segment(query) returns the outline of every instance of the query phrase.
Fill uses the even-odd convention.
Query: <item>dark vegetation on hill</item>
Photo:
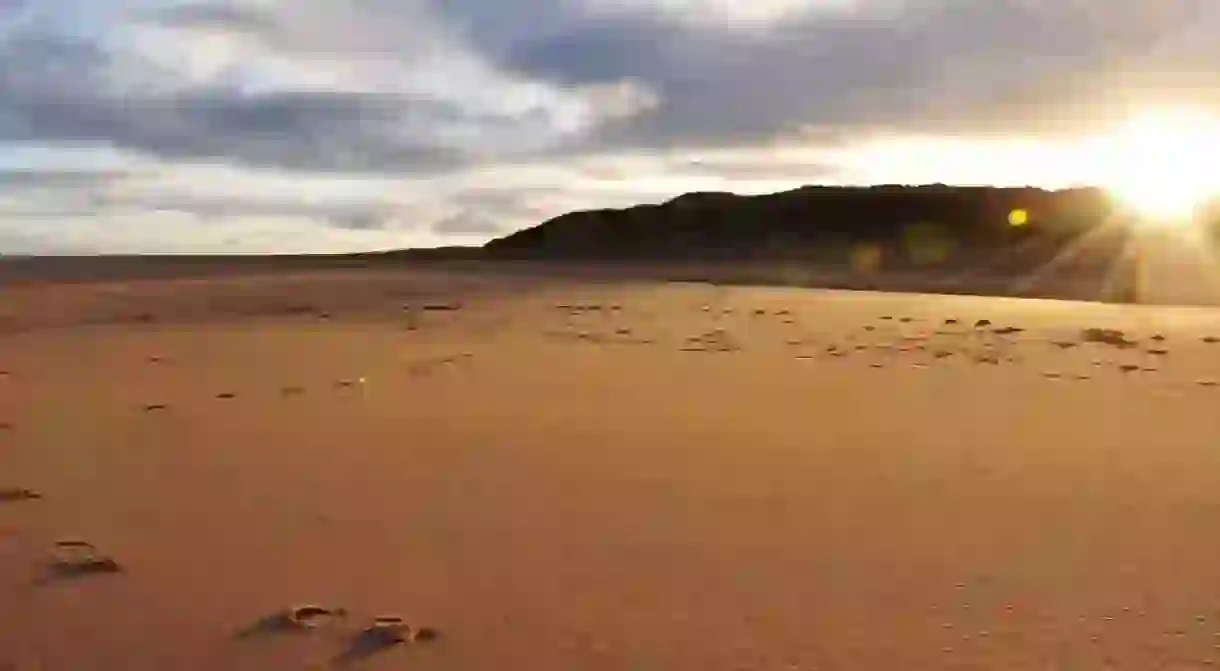
[[[688,193],[660,205],[642,205],[625,209],[572,212],[488,243],[485,248],[492,257],[511,258],[650,260],[788,259],[847,263],[865,247],[885,268],[990,264],[1023,264],[1056,251],[1090,231],[1100,231],[1106,222],[1115,222],[1118,212],[1104,192],[1091,188],[1050,191],[1032,188],[928,186],[808,187],[770,195],[742,196],[726,193]],[[1019,210],[1028,215],[1026,224],[1014,226],[1009,214]]]

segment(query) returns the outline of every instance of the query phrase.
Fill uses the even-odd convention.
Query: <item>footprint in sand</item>
[[[389,649],[400,646],[433,641],[439,637],[438,631],[430,627],[414,627],[406,623],[404,619],[395,615],[379,616],[367,627],[358,633],[348,646],[332,663],[337,666],[344,666],[355,663]]]
[[[975,322],[975,328],[981,328],[991,326],[992,322],[988,319],[980,319]]]
[[[1051,341],[1051,345],[1058,347],[1061,349],[1069,349],[1077,347],[1078,343],[1071,341]]]
[[[1220,343],[1220,337],[1212,336],[1205,336],[1200,339],[1207,344],[1215,344]]]
[[[34,500],[38,500],[43,498],[41,494],[33,490],[25,488],[0,488],[0,503],[10,503]]]
[[[1220,381],[1212,379],[1201,379],[1196,381],[1197,385],[1205,387],[1213,387],[1220,386]]]
[[[0,432],[8,431],[12,431],[14,428],[14,424],[7,422],[0,422]]]
[[[313,604],[304,604],[293,606],[264,617],[234,633],[235,638],[249,638],[257,636],[297,632],[308,632],[330,624],[347,615],[347,609],[339,607],[330,607]]]
[[[1123,349],[1135,346],[1136,343],[1126,338],[1124,332],[1114,329],[1094,328],[1083,329],[1081,333],[1081,339],[1085,342],[1105,344],[1117,347]]]
[[[143,411],[147,413],[165,411],[169,409],[169,405],[164,403],[153,403],[151,404],[147,404],[143,406]]]
[[[221,400],[231,400],[236,398],[236,394],[231,392],[223,392],[216,394],[215,398]]]
[[[1148,354],[1156,356],[1164,356],[1169,353],[1167,349],[1159,348],[1151,348],[1146,350]]]
[[[301,386],[286,386],[279,389],[282,396],[295,396],[304,394],[305,388]]]
[[[77,539],[64,539],[56,542],[52,549],[52,554],[47,573],[42,577],[42,582],[58,579],[64,579],[98,575],[123,573],[124,569],[114,558],[101,552],[92,544],[86,541]]]
[[[1018,327],[1008,326],[1006,327],[998,328],[993,330],[993,333],[997,335],[1012,335],[1022,333],[1025,329]]]
[[[385,644],[411,643],[435,640],[438,636],[438,632],[434,629],[429,627],[414,627],[408,624],[402,617],[395,615],[385,615],[377,617],[362,633],[372,636]]]

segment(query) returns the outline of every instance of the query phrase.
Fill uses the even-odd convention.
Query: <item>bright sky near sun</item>
[[[1207,167],[1220,142],[1214,115],[1220,110],[1220,4],[1170,0],[1110,0],[1104,3],[877,0],[567,0],[0,0],[0,234],[0,253],[59,251],[148,252],[320,252],[408,246],[478,243],[570,210],[662,201],[691,189],[763,193],[814,183],[1102,184],[1143,213],[1176,219],[1217,186]]]

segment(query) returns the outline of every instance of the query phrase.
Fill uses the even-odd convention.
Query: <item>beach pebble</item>
[[[305,629],[313,629],[335,618],[345,616],[346,610],[342,608],[333,608],[310,604],[303,604],[288,609],[284,615],[285,621],[293,626]]]
[[[394,615],[384,615],[376,618],[362,633],[385,645],[430,641],[438,638],[438,633],[435,629],[428,627],[411,627],[402,617]]]
[[[35,491],[25,488],[0,488],[0,502],[17,502],[42,499],[42,495]]]

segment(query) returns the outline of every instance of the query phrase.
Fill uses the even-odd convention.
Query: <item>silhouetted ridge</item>
[[[884,185],[868,187],[809,186],[776,194],[745,196],[719,192],[687,193],[661,204],[647,204],[627,208],[571,212],[488,243],[485,248],[491,257],[510,258],[629,260],[798,258],[825,261],[844,261],[866,244],[883,258],[886,266],[952,264],[969,258],[1004,264],[1006,257],[1046,256],[1084,233],[1114,219],[1115,211],[1110,199],[1098,188],[1081,188],[1052,191],[1035,188],[957,187],[936,184],[920,186]],[[1013,226],[1009,215],[1016,209],[1028,214],[1027,225]]]

